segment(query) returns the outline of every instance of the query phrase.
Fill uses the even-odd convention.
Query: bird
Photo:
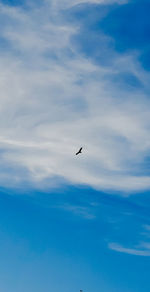
[[[82,150],[82,146],[76,154],[77,155],[81,153],[83,152],[81,152]]]

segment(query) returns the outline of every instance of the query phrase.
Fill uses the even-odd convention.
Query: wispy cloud
[[[149,233],[150,231],[150,225],[144,225],[145,230]]]
[[[85,4],[83,3],[88,4],[86,3],[95,4],[106,4],[104,5],[115,3],[120,4],[124,4],[128,2],[128,0],[72,0],[68,1],[70,0],[65,0],[61,1],[61,5],[59,1],[60,0],[46,0],[47,3],[53,3],[53,5],[61,7],[60,6],[60,4],[63,8],[66,7],[70,7],[80,4]]]
[[[0,184],[7,187],[8,183],[16,184],[21,183],[25,180],[35,185],[45,185],[45,180],[54,181],[57,176],[73,184],[86,184],[98,189],[105,189],[131,191],[150,188],[150,176],[149,171],[145,164],[145,160],[150,154],[150,127],[149,74],[143,70],[134,55],[117,55],[110,66],[104,67],[94,62],[89,57],[84,57],[74,44],[73,39],[80,31],[80,25],[67,21],[63,15],[63,11],[69,3],[79,3],[79,1],[62,1],[59,8],[56,1],[45,1],[41,5],[32,5],[27,9],[12,7],[2,4],[0,9],[1,27],[0,37],[2,44],[0,54],[0,112],[1,116],[0,131],[1,166],[0,179]],[[114,77],[129,72],[139,80],[141,88],[130,90],[126,83],[120,83],[116,85],[113,81]],[[78,158],[74,155],[79,146],[83,146],[83,154]],[[93,1],[97,4],[102,1]]]
[[[127,248],[120,245],[116,243],[110,243],[109,246],[109,248],[115,251],[128,254],[132,255],[143,256],[150,256],[150,244],[145,244],[147,243],[140,244],[142,245],[136,248]]]
[[[79,216],[85,219],[92,220],[90,219],[95,219],[96,217],[95,215],[90,208],[82,206],[75,205],[65,204],[61,206],[58,206],[62,209],[70,212],[77,216]]]

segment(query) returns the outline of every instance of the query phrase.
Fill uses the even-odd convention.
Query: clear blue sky
[[[48,292],[75,292],[81,289],[85,292],[150,292],[149,274],[150,268],[150,104],[149,96],[150,90],[150,23],[149,15],[150,3],[145,0],[60,0],[30,1],[26,0],[0,1],[0,113],[1,117],[0,130],[0,284],[1,292]],[[82,146],[84,152],[76,157],[75,153]]]

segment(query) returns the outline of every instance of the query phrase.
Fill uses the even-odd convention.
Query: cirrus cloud
[[[32,6],[25,9],[1,4],[0,16],[1,20],[1,28],[0,37],[2,45],[0,53],[0,111],[1,115],[0,134],[1,165],[0,184],[4,186],[18,184],[27,181],[34,185],[44,186],[48,179],[51,184],[57,178],[63,179],[69,183],[76,184],[86,184],[98,189],[132,191],[150,188],[150,174],[145,160],[150,156],[150,102],[148,96],[150,75],[142,69],[134,54],[124,55],[118,54],[113,61],[110,66],[104,67],[94,62],[89,58],[84,56],[73,43],[73,38],[80,32],[80,24],[70,23],[63,16],[62,8],[65,9],[67,1],[62,2],[62,7],[56,9],[48,0],[41,5]],[[123,82],[114,83],[114,77],[129,74],[138,80],[140,87],[133,87]],[[74,154],[79,146],[83,146],[83,155],[77,158]]]
[[[150,256],[150,244],[144,244],[146,243],[140,244],[142,245],[138,248],[127,248],[122,246],[115,243],[110,243],[109,246],[109,248],[115,251],[128,254],[132,255],[143,256]]]

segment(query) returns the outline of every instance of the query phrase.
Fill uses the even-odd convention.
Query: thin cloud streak
[[[72,0],[68,1],[70,0],[65,0],[61,1],[61,4],[60,4],[59,0],[45,0],[45,2],[49,3],[53,3],[54,7],[57,8],[55,7],[60,7],[60,5],[62,5],[63,9],[64,7],[66,8],[75,6],[81,4],[88,4],[88,3],[92,4],[96,4],[107,5],[115,3],[122,5],[129,2],[127,1],[129,0]]]
[[[143,256],[147,257],[148,256],[149,258],[150,254],[150,248],[149,244],[148,246],[143,244],[143,246],[141,246],[141,249],[135,248],[126,248],[122,246],[115,243],[110,243],[108,246],[109,248],[113,250],[121,253],[125,253],[130,255]],[[145,249],[142,249],[142,247],[145,247]]]
[[[92,220],[96,218],[96,217],[89,208],[83,206],[73,205],[67,204],[65,204],[61,206],[57,206],[63,210],[68,211],[73,214],[77,216],[79,216],[83,218],[88,220]]]

